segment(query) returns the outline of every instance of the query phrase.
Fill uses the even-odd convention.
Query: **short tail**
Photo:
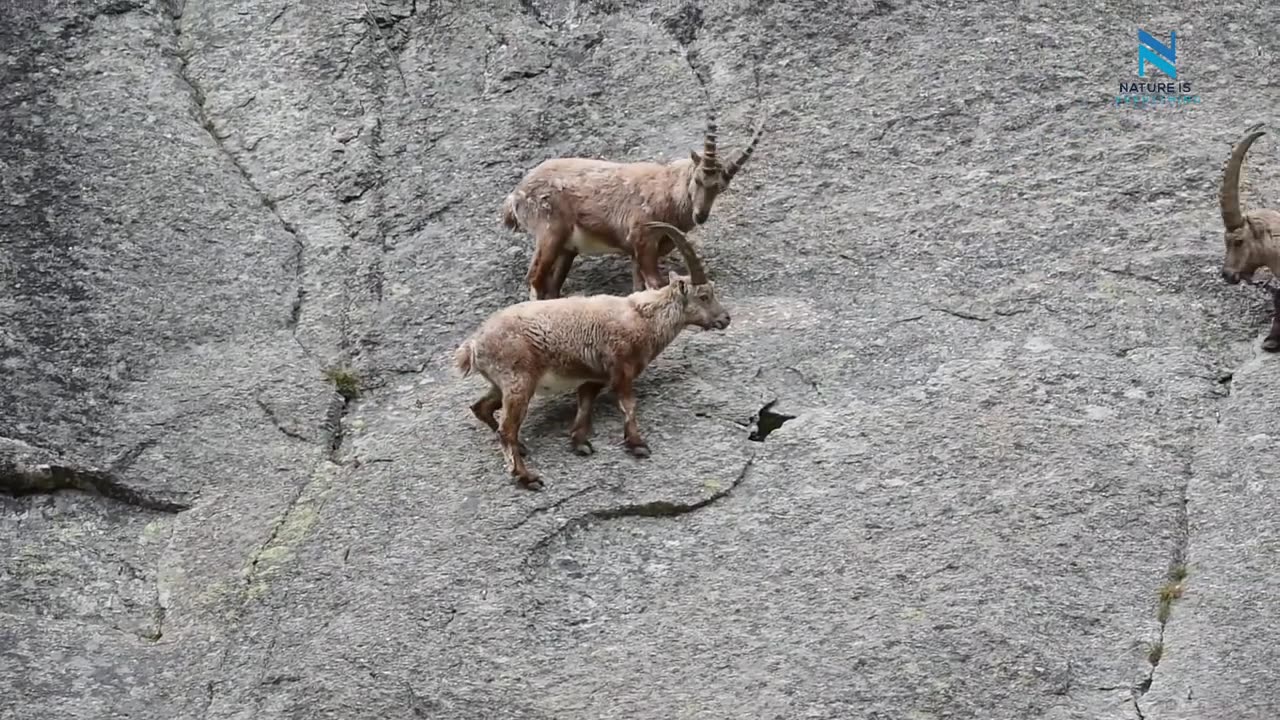
[[[466,339],[458,348],[454,354],[454,363],[458,370],[460,370],[464,378],[468,376],[472,373],[474,367],[475,353],[474,344],[471,339]]]
[[[516,212],[516,195],[512,192],[504,201],[502,207],[502,224],[510,230],[515,231],[520,229],[520,224]]]

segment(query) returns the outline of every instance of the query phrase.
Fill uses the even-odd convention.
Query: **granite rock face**
[[[1231,143],[1279,101],[1275,6],[1254,2],[1058,6],[1050,3],[529,0],[507,2],[11,0],[0,14],[0,711],[3,719],[780,718],[1134,720],[1272,719],[1280,713],[1277,570],[1280,422],[1271,405],[1280,359],[1260,351],[1271,302],[1256,289],[1222,284],[1217,188]],[[636,385],[652,458],[627,456],[612,395],[598,405],[594,457],[574,456],[567,439],[572,397],[535,402],[524,435],[546,491],[521,491],[504,474],[496,441],[467,411],[484,388],[452,370],[451,350],[488,312],[523,299],[530,240],[499,225],[498,205],[524,171],[548,156],[675,159],[700,145],[705,102],[695,69],[717,107],[722,148],[739,148],[767,109],[765,140],[694,238],[735,322],[727,331],[682,334]],[[1135,23],[1158,35],[1178,30],[1179,71],[1204,101],[1182,109],[1114,107],[1118,83],[1136,81]],[[1270,134],[1252,148],[1242,197],[1249,207],[1280,200],[1280,170]],[[578,260],[564,291],[626,293],[630,266],[610,257]]]

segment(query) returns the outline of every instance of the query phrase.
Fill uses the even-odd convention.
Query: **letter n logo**
[[[1145,31],[1138,29],[1138,76],[1147,77],[1146,65],[1149,64],[1160,70],[1164,74],[1171,79],[1177,79],[1176,60],[1176,31],[1169,31],[1169,42],[1167,46]]]

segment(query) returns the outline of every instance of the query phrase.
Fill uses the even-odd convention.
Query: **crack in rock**
[[[953,316],[962,319],[983,322],[988,322],[990,318],[962,311],[941,307],[933,307],[932,310]]]
[[[132,446],[125,451],[115,460],[110,463],[109,468],[112,473],[120,474],[128,470],[145,451],[155,446],[159,443],[159,438],[152,437],[141,441]]]
[[[804,372],[793,366],[788,366],[786,370],[795,374],[805,383],[813,389],[815,393],[821,397],[824,396],[817,381],[813,379]],[[789,417],[786,419],[793,419]]]
[[[325,424],[325,431],[329,433],[328,450],[328,459],[335,464],[342,465],[340,453],[345,437],[345,420],[351,409],[354,399],[350,394],[335,391],[331,401]]]
[[[281,227],[292,239],[295,245],[295,254],[292,262],[297,286],[285,327],[296,330],[306,293],[301,281],[305,260],[305,241],[299,229],[283,217],[275,201],[257,185],[248,169],[225,144],[225,138],[220,137],[207,110],[205,93],[190,75],[188,54],[182,51],[182,28],[181,23],[185,3],[180,0],[171,0],[170,6],[178,61],[177,75],[190,89],[197,121],[206,131],[218,149],[233,166],[246,184],[259,198],[261,203],[274,217]]]
[[[100,8],[99,15],[105,16],[120,15],[139,9],[145,4],[139,0],[114,0]]]
[[[662,25],[680,45],[687,47],[697,40],[698,36],[704,25],[703,9],[691,2],[684,2],[676,12],[662,20]]]
[[[285,436],[311,443],[311,439],[294,429],[285,424],[283,420],[279,417],[274,408],[263,398],[261,394],[255,395],[255,402],[275,427]]]
[[[43,494],[53,494],[62,490],[76,490],[149,511],[175,514],[191,509],[189,504],[154,496],[144,491],[126,485],[110,472],[94,468],[81,468],[58,464],[44,464],[27,466],[12,460],[0,460],[0,493],[15,497]]]
[[[1187,563],[1190,534],[1188,506],[1189,502],[1189,485],[1194,473],[1193,460],[1189,457],[1184,460],[1183,480],[1179,489],[1179,501],[1174,519],[1175,529],[1175,543],[1172,549],[1165,584],[1159,589],[1157,611],[1158,630],[1156,639],[1149,651],[1147,657],[1150,668],[1146,676],[1132,691],[1132,703],[1139,720],[1145,720],[1141,705],[1141,698],[1150,691],[1155,679],[1156,671],[1163,657],[1165,648],[1164,641],[1174,602],[1181,597],[1187,575]]]
[[[1181,285],[1166,281],[1156,277],[1132,270],[1130,266],[1127,265],[1122,268],[1100,267],[1102,271],[1110,274],[1150,283],[1162,288],[1172,293],[1178,293],[1182,292],[1186,289]]]
[[[1150,668],[1146,675],[1132,690],[1132,705],[1139,720],[1145,719],[1140,700],[1150,691],[1154,683],[1157,669],[1165,654],[1165,639],[1174,604],[1182,595],[1188,572],[1187,564],[1190,542],[1189,497],[1190,485],[1195,473],[1194,458],[1189,454],[1183,461],[1182,481],[1179,490],[1179,500],[1174,517],[1175,541],[1171,553],[1165,584],[1159,589],[1157,610],[1158,632],[1147,657]],[[1250,363],[1256,361],[1256,354],[1236,368],[1209,376],[1198,376],[1206,382],[1225,387],[1226,391],[1212,393],[1220,400],[1235,397],[1235,377]],[[1216,419],[1219,432],[1223,414],[1219,408]]]
[[[367,1],[364,3],[365,17],[372,29],[378,33],[381,43],[388,53],[389,59],[396,71],[406,92],[410,92],[407,80],[400,62],[400,55],[408,44],[410,39],[410,28],[412,23],[404,22],[412,19],[418,15],[417,0],[410,0],[406,7],[390,7],[394,3],[383,2],[379,4],[380,13],[375,13],[372,7]]]
[[[269,28],[273,27],[284,16],[288,10],[293,9],[290,4],[286,3],[271,19],[267,26]]]
[[[526,568],[533,566],[535,557],[545,552],[555,540],[566,537],[599,521],[607,521],[630,517],[645,518],[672,518],[697,512],[731,495],[747,478],[757,457],[753,452],[729,486],[694,502],[688,503],[666,500],[657,500],[597,509],[576,517],[562,524],[559,528],[540,539],[530,548],[525,561]]]
[[[536,516],[561,507],[572,500],[585,494],[599,489],[595,486],[587,486],[571,493],[551,503],[532,508],[522,519],[504,528],[509,531],[517,529],[531,520]]]
[[[796,417],[781,413],[773,412],[772,407],[776,404],[777,398],[765,404],[756,415],[753,420],[755,426],[747,438],[752,441],[762,442],[774,431],[782,427],[785,422]]]
[[[143,639],[153,643],[159,642],[163,637],[164,633],[164,624],[167,614],[167,609],[157,600],[152,612],[152,617],[153,629],[143,631],[140,635]]]
[[[520,0],[520,5],[525,15],[529,17],[538,24],[549,30],[555,31],[557,28],[548,22],[535,2],[535,0]]]

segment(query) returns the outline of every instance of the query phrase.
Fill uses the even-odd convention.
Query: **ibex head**
[[[1239,176],[1244,157],[1252,143],[1266,132],[1255,125],[1250,131],[1235,147],[1227,164],[1220,192],[1220,204],[1224,228],[1225,257],[1221,273],[1224,280],[1230,284],[1236,284],[1243,280],[1249,280],[1256,269],[1266,264],[1267,230],[1260,222],[1243,214],[1239,202]]]
[[[676,227],[666,223],[649,222],[648,226],[662,231],[672,240],[684,258],[690,274],[683,276],[670,272],[668,287],[681,299],[685,324],[692,324],[706,330],[722,330],[728,327],[731,321],[730,315],[718,299],[714,283],[708,280],[703,266],[684,234]]]
[[[764,131],[764,118],[761,119],[749,144],[724,166],[720,165],[717,153],[717,125],[713,114],[708,113],[703,152],[699,154],[696,150],[690,150],[690,156],[695,168],[688,190],[692,203],[695,222],[700,225],[706,222],[717,196],[728,188],[731,180],[750,158]]]

